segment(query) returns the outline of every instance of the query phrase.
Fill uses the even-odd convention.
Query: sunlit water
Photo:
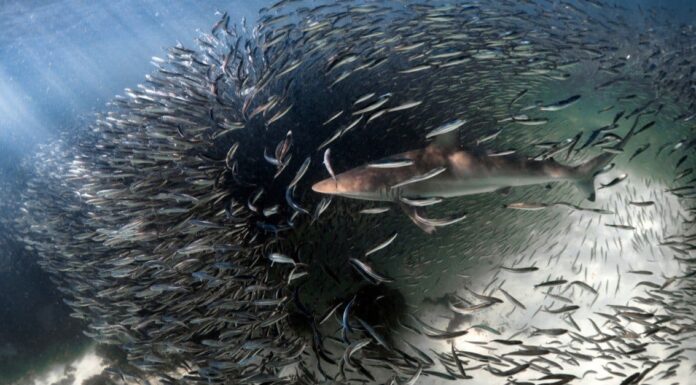
[[[325,217],[287,237],[299,254],[316,262],[310,274],[321,274],[318,259],[323,257],[342,276],[353,274],[350,266],[334,262],[361,255],[397,231],[397,241],[370,257],[371,266],[395,281],[387,287],[403,296],[404,308],[384,307],[384,311],[409,312],[436,329],[451,331],[472,327],[466,337],[435,340],[419,335],[406,339],[423,350],[447,353],[453,348],[481,354],[497,353],[478,342],[511,336],[539,346],[557,339],[580,352],[588,352],[567,337],[535,336],[532,330],[561,328],[588,335],[594,332],[590,319],[605,321],[595,313],[613,313],[610,305],[626,305],[642,291],[640,283],[647,280],[661,285],[665,280],[685,274],[684,267],[663,244],[668,237],[691,232],[687,203],[664,191],[675,186],[675,163],[685,154],[678,144],[689,137],[692,123],[673,120],[690,106],[666,103],[653,128],[629,143],[615,168],[597,178],[598,186],[626,173],[627,181],[597,191],[597,201],[590,204],[570,183],[516,188],[505,194],[496,193],[451,199],[428,211],[433,217],[467,212],[465,222],[439,229],[434,235],[424,234],[395,205],[387,214],[369,218],[356,214],[359,209],[380,205],[337,198]],[[181,2],[175,3],[117,1],[94,6],[78,2],[8,2],[0,5],[0,174],[3,178],[1,207],[7,215],[0,223],[8,232],[32,171],[19,165],[42,145],[91,123],[112,97],[142,82],[145,74],[152,72],[151,56],[163,56],[163,50],[180,42],[192,47],[199,31],[207,31],[220,17],[219,11],[228,11],[236,23],[244,17],[253,22],[264,2]],[[85,323],[70,316],[61,294],[35,264],[37,256],[10,235],[3,237],[2,294],[0,298],[0,382],[28,384],[80,383],[111,365],[124,364],[122,352],[96,345],[82,333]],[[540,80],[517,104],[517,109],[540,101],[557,101],[574,94],[584,95],[578,104],[554,114],[551,123],[538,126],[511,125],[488,147],[501,150],[534,143],[562,141],[584,131],[606,125],[619,110],[630,111],[656,95],[656,90],[643,84],[623,83],[597,93],[594,70],[578,67],[567,81]],[[303,300],[317,307],[350,299],[351,284],[335,285],[324,275],[303,286]],[[365,142],[355,135],[345,147],[333,147],[336,171],[342,171],[391,152],[365,150]],[[454,316],[448,304],[456,295],[474,302],[471,291],[501,298],[505,302],[468,315]],[[565,368],[562,372],[578,376],[577,383],[595,383],[609,362],[597,359]],[[605,210],[611,214],[575,210],[559,205],[536,211],[514,210],[503,206],[521,202],[565,203]],[[689,383],[694,354],[686,351],[677,376],[663,381]],[[536,284],[559,279],[585,282],[597,292],[591,293],[577,285],[533,288]],[[497,90],[488,103],[501,110],[516,93]],[[391,128],[382,136],[390,151],[401,150],[397,129]],[[579,307],[570,320],[548,312],[568,305],[564,299]],[[690,12],[688,1],[672,3],[675,24]],[[505,378],[476,370],[475,383],[498,383]],[[538,266],[538,271],[523,274],[501,270],[500,266]],[[321,123],[336,112],[320,110],[306,116]],[[465,114],[468,106],[462,104],[440,112],[444,115]],[[646,354],[659,357],[670,355],[658,345],[651,345]],[[422,376],[418,383],[449,383],[439,378]],[[87,172],[79,162],[64,166],[76,172]],[[626,159],[647,142],[650,146],[645,153]],[[319,166],[310,172],[313,178],[327,177]],[[527,308],[519,308],[499,288],[512,295]],[[656,201],[655,205],[639,207],[628,202]],[[528,381],[541,377],[537,373],[517,377]],[[364,93],[401,90],[375,90],[363,83]],[[616,99],[631,94],[638,95],[620,104]],[[627,225],[636,229],[622,229],[606,225]],[[342,327],[333,320],[326,330]],[[308,187],[301,199],[311,200]],[[340,356],[343,349],[333,345],[334,352]],[[554,158],[563,163],[565,151]],[[631,124],[622,118],[622,131]],[[636,370],[624,365],[625,375]],[[625,57],[641,56],[628,50]],[[646,10],[653,3],[644,0]],[[321,100],[322,95],[306,95]],[[78,193],[89,194],[89,187]]]

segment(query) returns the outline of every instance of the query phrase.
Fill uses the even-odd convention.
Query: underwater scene
[[[161,1],[0,0],[0,385],[325,385],[374,384],[397,385],[613,385],[696,385],[696,3],[692,0],[291,0]]]

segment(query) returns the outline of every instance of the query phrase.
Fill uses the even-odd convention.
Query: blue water
[[[245,18],[253,24],[257,9],[272,2],[259,0],[154,1],[116,0],[111,1],[45,0],[0,0],[0,179],[16,179],[18,189],[24,177],[17,166],[38,144],[48,142],[60,132],[68,132],[91,121],[95,113],[103,111],[108,100],[128,87],[135,87],[153,67],[150,62],[152,56],[162,56],[165,48],[180,42],[191,47],[199,31],[207,31],[219,19],[221,12],[228,11],[235,22]],[[81,333],[82,323],[69,317],[69,311],[48,279],[33,262],[33,255],[22,250],[19,244],[1,244],[3,256],[11,255],[12,263],[0,269],[0,383],[12,383],[18,378],[40,372],[53,363],[71,361],[89,342]],[[629,6],[657,5],[674,8],[674,23],[688,22],[696,3],[692,0],[662,1],[658,0],[623,0],[622,4]],[[16,198],[15,191],[3,191],[0,199],[11,205]]]
[[[216,12],[230,11],[238,22],[243,16],[253,21],[257,7],[252,1],[127,1],[121,0],[104,2],[62,1],[3,1],[0,5],[0,104],[0,151],[4,157],[17,155],[37,142],[42,142],[59,130],[68,130],[90,119],[93,113],[103,109],[107,101],[126,87],[131,87],[143,81],[144,74],[151,72],[150,57],[163,54],[163,49],[179,42],[191,47],[199,30],[207,31],[220,16]]]
[[[18,164],[40,144],[48,142],[60,132],[68,132],[91,121],[96,112],[105,110],[107,101],[127,87],[133,87],[144,80],[144,75],[152,71],[151,56],[164,56],[164,49],[180,42],[191,47],[200,31],[208,31],[224,11],[231,12],[233,21],[240,21],[244,17],[253,22],[257,9],[265,2],[239,1],[87,1],[18,1],[0,1],[0,177],[4,180],[14,179],[14,186],[20,189],[25,178]],[[0,264],[0,384],[12,383],[19,378],[28,378],[41,373],[54,364],[73,361],[87,346],[90,341],[81,333],[84,323],[69,316],[70,310],[61,300],[60,294],[34,261],[35,256],[17,244],[0,237],[0,260],[12,262]],[[18,190],[0,192],[5,203],[13,204],[17,199]],[[7,230],[0,224],[0,233]]]

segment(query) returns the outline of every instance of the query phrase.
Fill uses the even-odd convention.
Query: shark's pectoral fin
[[[596,198],[596,195],[594,187],[594,178],[593,177],[587,178],[580,179],[575,182],[576,186],[585,196],[588,201],[594,202]]]
[[[415,224],[425,232],[428,234],[432,234],[435,230],[435,226],[430,225],[420,220],[417,214],[418,207],[410,206],[404,203],[400,203],[401,208],[412,221]]]
[[[575,184],[578,189],[584,194],[587,200],[594,202],[596,198],[596,194],[594,186],[594,181],[595,177],[599,171],[613,160],[616,154],[610,153],[605,153],[594,158],[580,165],[575,168],[577,175],[576,174]]]
[[[507,187],[503,187],[496,190],[494,191],[497,193],[503,196],[505,196],[509,195],[512,190],[512,187],[508,186]]]

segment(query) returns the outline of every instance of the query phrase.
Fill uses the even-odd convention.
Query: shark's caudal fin
[[[604,153],[576,167],[577,177],[575,182],[576,186],[586,197],[590,201],[595,202],[596,196],[594,185],[594,179],[598,172],[608,164],[609,164],[616,155],[611,153]]]

